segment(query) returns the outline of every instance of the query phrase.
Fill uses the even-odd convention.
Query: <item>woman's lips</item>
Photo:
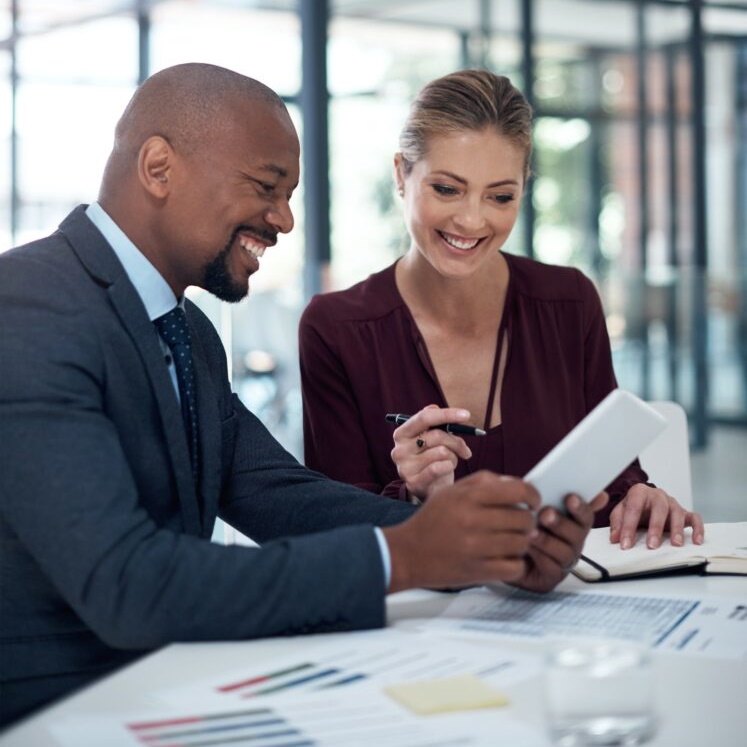
[[[482,241],[482,237],[474,238],[467,238],[446,233],[442,231],[438,231],[439,236],[451,247],[460,251],[469,251],[473,249]]]

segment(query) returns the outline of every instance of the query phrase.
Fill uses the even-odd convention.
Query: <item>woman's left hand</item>
[[[694,544],[702,544],[704,537],[704,527],[702,518],[698,513],[687,510],[662,489],[650,487],[642,482],[632,486],[624,498],[610,513],[610,542],[615,543],[620,542],[621,549],[626,550],[635,544],[638,529],[647,527],[646,546],[650,549],[656,549],[661,545],[664,532],[668,530],[670,535],[670,541],[673,546],[680,546],[684,544],[684,527],[692,527],[692,539]]]

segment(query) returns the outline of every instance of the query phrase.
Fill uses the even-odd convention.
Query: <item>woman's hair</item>
[[[400,135],[399,143],[405,174],[409,174],[415,163],[426,154],[430,137],[463,131],[480,131],[492,128],[525,153],[524,174],[528,176],[532,145],[531,136],[532,110],[524,95],[504,76],[485,70],[461,70],[431,81],[422,89],[410,108],[409,114]]]

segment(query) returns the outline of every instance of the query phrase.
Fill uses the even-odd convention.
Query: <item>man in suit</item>
[[[384,626],[386,593],[408,588],[455,586],[502,580],[535,590],[552,589],[576,559],[603,495],[590,504],[569,498],[569,517],[547,508],[536,521],[537,493],[523,481],[482,473],[445,488],[422,508],[388,501],[308,471],[289,456],[229,389],[225,351],[208,319],[182,295],[189,285],[199,286],[227,301],[241,300],[265,250],[294,225],[289,202],[299,178],[299,142],[282,100],[259,82],[216,66],[187,63],[156,73],[137,90],[119,122],[97,202],[74,210],[51,236],[0,255],[0,681],[3,723],[7,723],[146,652],[173,641],[221,640]],[[261,548],[222,546],[209,542],[217,515],[261,543]]]

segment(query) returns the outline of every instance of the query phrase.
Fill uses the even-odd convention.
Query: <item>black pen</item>
[[[482,436],[486,436],[486,431],[482,429],[466,425],[454,423],[446,423],[431,427],[440,429],[452,434],[467,435]],[[385,417],[387,421],[396,423],[397,425],[401,425],[409,420],[411,416],[409,415],[397,413],[387,413]]]

